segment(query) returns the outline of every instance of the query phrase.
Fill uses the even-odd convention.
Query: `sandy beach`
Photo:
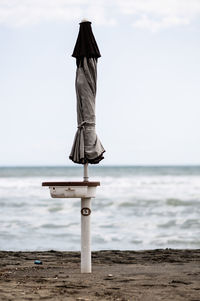
[[[60,252],[56,251],[40,252],[14,252],[0,251],[1,262],[0,279],[0,300],[3,301],[13,300],[17,301],[26,300],[89,300],[149,300],[180,300],[195,301],[200,300],[200,250],[186,250],[158,249],[160,250],[138,251],[100,251],[92,253],[93,269],[93,274],[80,274],[80,252]],[[43,265],[35,265],[35,260],[41,260]]]

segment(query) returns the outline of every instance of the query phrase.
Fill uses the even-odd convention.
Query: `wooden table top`
[[[82,181],[78,182],[44,182],[43,181],[42,186],[50,186],[48,187],[53,186],[84,186],[93,187],[100,186],[100,182],[96,182],[88,181],[89,182],[84,181],[80,182]]]

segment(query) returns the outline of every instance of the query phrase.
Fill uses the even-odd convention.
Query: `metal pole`
[[[91,243],[90,224],[91,204],[91,198],[82,198],[81,201],[81,273],[91,273]]]
[[[90,222],[91,206],[91,198],[82,198],[81,201],[81,273],[91,273],[91,237],[90,228],[91,220]],[[85,164],[84,165],[84,174],[83,181],[87,183],[89,179],[88,174],[88,163],[87,163]]]
[[[89,178],[88,173],[88,163],[85,163],[84,166],[84,177],[83,178],[84,182],[88,182]]]

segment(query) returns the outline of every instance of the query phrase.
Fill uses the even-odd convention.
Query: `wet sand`
[[[0,301],[44,300],[60,301],[71,300],[117,300],[150,301],[163,300],[167,301],[171,300],[176,301],[182,300],[193,301],[200,301],[200,250],[174,250],[168,249],[162,250],[139,251],[101,251],[92,253],[93,269],[93,274],[80,274],[80,252],[58,252],[54,251],[44,252],[0,252]],[[40,259],[44,264],[38,266],[33,262]]]

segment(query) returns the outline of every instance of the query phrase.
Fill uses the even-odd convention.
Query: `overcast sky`
[[[74,165],[68,158],[76,130],[76,99],[74,83],[76,67],[75,60],[71,56],[77,36],[81,19],[86,18],[92,21],[93,30],[102,56],[98,62],[98,87],[96,101],[97,133],[106,151],[105,159],[100,165],[127,164],[133,165],[186,164],[200,164],[200,0],[55,0],[0,0],[0,103],[1,107],[0,130],[1,135],[0,158],[0,165]]]

